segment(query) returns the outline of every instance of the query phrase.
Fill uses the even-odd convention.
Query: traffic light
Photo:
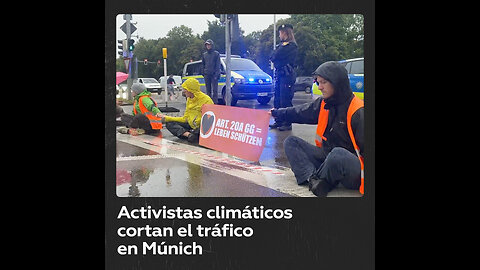
[[[148,59],[144,59],[144,65],[147,65],[148,63]]]
[[[128,42],[128,51],[133,51],[135,46],[134,47],[134,42],[136,42],[132,39],[129,39]]]
[[[125,40],[117,40],[120,45],[118,45],[118,50],[119,48],[118,54],[122,56],[125,54],[123,53],[124,51]]]

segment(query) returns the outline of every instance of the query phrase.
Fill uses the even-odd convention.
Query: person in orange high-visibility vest
[[[132,135],[151,134],[159,133],[163,126],[162,121],[161,113],[157,106],[156,101],[150,97],[151,93],[146,89],[145,85],[138,83],[133,83],[131,89],[134,97],[133,112],[132,110],[133,115],[125,114],[121,114],[121,119],[126,128],[120,128],[117,130],[121,133],[128,133]]]
[[[285,153],[299,185],[308,184],[311,191],[319,197],[324,197],[340,183],[346,188],[358,190],[360,194],[364,194],[364,105],[362,100],[355,96],[351,90],[347,71],[345,67],[337,62],[329,61],[319,66],[313,74],[319,89],[323,94],[315,101],[287,108],[271,109],[271,115],[277,120],[303,124],[316,124],[315,145],[311,144],[296,136],[289,136],[284,142]]]

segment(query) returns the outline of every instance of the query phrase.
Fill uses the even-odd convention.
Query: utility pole
[[[131,100],[132,99],[131,88],[133,82],[132,78],[131,65],[131,60],[127,71],[129,75],[127,79],[127,100]],[[131,25],[130,20],[132,19],[132,15],[130,14],[124,14],[123,17],[126,21],[126,31],[127,41],[129,41],[131,37]],[[129,58],[130,56],[130,52],[128,56]]]
[[[138,79],[138,60],[136,54],[134,58],[135,60],[134,59],[135,65],[135,72],[134,79]]]
[[[276,16],[274,13],[273,17],[274,18],[273,33],[273,49],[275,52],[276,46]],[[275,70],[273,62],[271,62],[271,66],[273,78],[272,78],[274,90],[275,88]]]
[[[163,61],[164,71],[164,80],[163,87],[165,96],[164,100],[167,108],[168,91],[167,90],[167,48],[162,48]]]
[[[165,107],[158,107],[158,109],[162,112],[179,112],[180,110],[176,108],[172,107],[168,107],[168,98],[167,73],[167,48],[162,48],[163,61],[164,65],[164,81],[162,85],[164,90],[164,94]],[[158,61],[157,64],[158,66]]]
[[[231,21],[232,21],[231,17],[227,14],[225,22],[225,30],[226,62],[226,80],[225,105],[230,107],[231,103],[231,81],[230,83],[231,77],[231,28]]]

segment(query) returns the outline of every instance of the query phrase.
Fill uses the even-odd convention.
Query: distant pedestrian
[[[293,86],[295,82],[296,76],[294,69],[295,62],[298,50],[296,41],[293,32],[293,26],[289,24],[283,24],[278,27],[280,41],[269,60],[274,63],[275,70],[275,74],[274,78],[275,82],[274,97],[274,108],[278,109],[283,108],[292,107],[292,101],[294,94]],[[280,131],[291,130],[292,128],[291,123],[286,120],[279,122],[279,120],[275,118],[275,123],[268,126],[273,129],[277,128]]]
[[[315,146],[296,136],[288,136],[284,142],[285,153],[299,185],[308,183],[310,190],[317,196],[325,196],[340,183],[348,189],[358,189],[363,195],[364,185],[363,172],[364,138],[364,102],[354,95],[351,89],[347,71],[342,65],[331,60],[319,66],[314,73],[318,87],[322,93],[321,97],[310,103],[303,104],[288,108],[272,109],[270,114],[278,121],[284,121],[305,124],[317,124]]]
[[[175,95],[174,88],[175,81],[172,74],[168,77],[167,81],[167,85],[168,95],[170,98],[170,100],[172,100],[178,96]]]
[[[134,83],[131,88],[132,94],[134,97],[134,101],[132,115],[124,113],[120,115],[122,123],[127,127],[121,128],[117,130],[121,133],[134,135],[149,134],[157,133],[161,130],[162,126],[160,115],[160,110],[158,109],[156,101],[151,98],[151,93],[146,88],[144,84],[138,83]]]
[[[205,43],[206,52],[203,53],[202,58],[202,65],[203,71],[202,73],[205,80],[206,89],[207,95],[213,100],[214,104],[218,104],[218,81],[220,77],[221,73],[220,66],[221,65],[220,60],[220,56],[219,52],[214,49],[214,42],[209,38]]]
[[[160,115],[166,124],[166,128],[174,135],[182,139],[186,139],[192,143],[198,143],[201,119],[202,115],[202,106],[205,104],[213,104],[212,98],[201,92],[199,82],[193,78],[188,78],[182,85],[184,95],[187,97],[186,108],[184,115],[180,117],[175,117]]]

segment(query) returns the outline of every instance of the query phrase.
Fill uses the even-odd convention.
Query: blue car
[[[347,70],[350,82],[350,85],[352,90],[354,94],[363,100],[364,98],[364,58],[353,58],[355,59],[350,59],[338,61],[340,63],[344,65]]]
[[[273,81],[271,76],[261,70],[256,63],[249,59],[242,58],[237,55],[232,55],[231,60],[231,92],[232,96],[231,105],[235,106],[238,100],[256,99],[261,104],[267,104],[273,96],[274,91],[273,86]],[[182,76],[182,82],[189,78],[196,78],[200,83],[201,91],[206,93],[205,80],[201,74],[202,64],[200,60],[194,61],[185,64]],[[226,83],[226,77],[225,72],[226,68],[225,61],[225,57],[222,53],[220,56],[221,68],[222,74],[218,82],[218,95],[219,103],[224,103],[225,99]]]
[[[346,68],[350,82],[351,88],[354,94],[363,100],[364,98],[364,58],[356,58],[352,59],[349,59],[337,61],[340,63]],[[315,82],[312,85],[312,99],[315,99],[322,95],[322,94]]]

